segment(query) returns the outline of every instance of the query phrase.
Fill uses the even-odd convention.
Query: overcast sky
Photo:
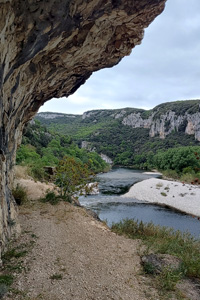
[[[135,47],[130,56],[126,57],[115,67],[98,71],[94,73],[87,81],[75,94],[67,98],[53,99],[49,101],[41,107],[40,111],[62,112],[66,113],[81,114],[86,111],[94,109],[110,109],[128,107],[150,109],[161,103],[178,100],[191,99],[200,99],[200,84],[199,80],[200,76],[200,0],[168,0],[164,12],[154,20],[145,31],[145,35],[141,45]]]

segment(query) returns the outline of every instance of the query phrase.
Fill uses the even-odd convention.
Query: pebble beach
[[[143,202],[149,202],[162,205],[166,205],[173,208],[177,209],[181,211],[195,216],[200,217],[200,187],[196,185],[187,184],[179,182],[161,179],[155,178],[151,178],[135,184],[131,187],[129,191],[122,197],[129,197],[134,198]]]

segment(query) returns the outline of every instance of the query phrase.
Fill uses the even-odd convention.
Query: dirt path
[[[130,240],[111,232],[106,225],[94,219],[84,208],[76,207],[68,203],[63,202],[53,206],[49,204],[38,201],[38,198],[44,196],[46,189],[52,189],[53,185],[48,185],[28,179],[20,179],[17,182],[27,188],[28,197],[33,200],[25,206],[20,207],[19,216],[22,232],[21,237],[11,246],[16,248],[18,252],[28,249],[27,255],[17,260],[18,269],[14,274],[15,280],[11,291],[3,299],[8,300],[112,300],[132,300],[159,299],[156,292],[148,285],[146,277],[142,275],[140,260],[138,253],[139,248],[142,246],[140,240]],[[16,262],[11,260],[10,263],[15,269]],[[25,245],[33,245],[30,247]]]
[[[146,284],[146,279],[141,274],[140,258],[136,253],[141,241],[133,241],[117,235],[111,232],[104,224],[97,221],[90,216],[83,208],[75,207],[67,203],[61,203],[55,206],[36,202],[30,207],[20,209],[20,220],[22,228],[22,235],[18,244],[26,243],[33,239],[35,242],[33,247],[24,258],[24,264],[25,268],[20,274],[16,274],[13,292],[4,299],[29,300],[104,300],[112,299],[115,300],[145,300],[151,289]],[[155,294],[152,299],[159,299]]]

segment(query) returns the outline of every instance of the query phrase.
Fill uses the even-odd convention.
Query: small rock
[[[165,268],[174,270],[179,268],[181,263],[181,260],[178,258],[174,256],[167,254],[148,254],[150,255],[143,256],[142,259],[141,258],[143,264],[147,266],[148,264],[151,268],[151,273],[160,274]]]

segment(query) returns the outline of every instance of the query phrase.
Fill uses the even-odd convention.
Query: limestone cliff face
[[[42,104],[53,97],[67,96],[75,92],[93,72],[105,67],[110,67],[118,63],[122,57],[129,54],[134,46],[139,44],[143,37],[143,31],[164,8],[165,0],[52,0],[5,0],[0,2],[0,54],[1,58],[0,63],[0,166],[1,170],[0,181],[0,197],[1,201],[0,218],[0,225],[1,243],[2,245],[15,229],[14,223],[16,218],[13,199],[11,194],[12,178],[12,169],[15,159],[15,153],[21,139],[21,134],[24,124],[32,118]]]
[[[183,130],[187,134],[194,135],[196,140],[200,141],[200,103],[198,112],[192,114],[187,112],[181,115],[176,113],[175,111],[169,110],[162,114],[156,117],[157,110],[153,111],[148,118],[142,117],[140,112],[138,113],[132,113],[123,118],[122,123],[123,125],[130,126],[133,128],[149,128],[149,135],[152,137],[158,135],[162,138],[164,138],[174,130],[178,132]]]

